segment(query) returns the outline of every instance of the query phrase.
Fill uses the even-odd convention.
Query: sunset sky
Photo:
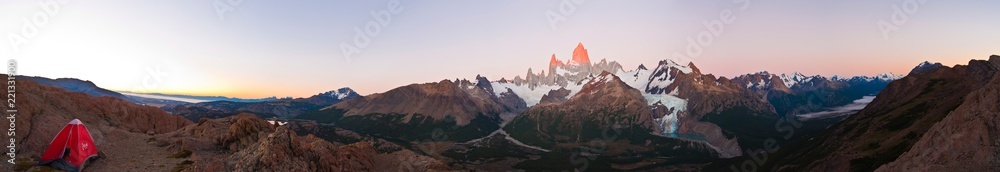
[[[765,70],[775,73],[800,72],[809,75],[872,75],[885,72],[904,74],[922,61],[942,62],[946,65],[966,64],[969,59],[984,59],[993,54],[1000,54],[1000,1],[954,0],[913,3],[903,0],[874,1],[868,0],[835,1],[753,0],[746,4],[739,0],[703,1],[680,0],[608,1],[588,0],[576,5],[571,1],[462,1],[456,0],[434,1],[401,0],[396,8],[386,6],[396,1],[264,1],[246,0],[239,4],[230,4],[225,0],[129,1],[125,0],[52,2],[58,5],[44,5],[47,1],[0,1],[0,34],[5,38],[0,47],[0,57],[18,60],[18,74],[55,78],[70,77],[93,81],[99,86],[114,90],[201,95],[218,95],[251,98],[274,96],[304,97],[342,87],[350,87],[365,95],[413,83],[435,82],[443,79],[472,78],[479,74],[495,80],[525,74],[528,68],[546,70],[551,53],[566,61],[579,41],[586,45],[593,62],[603,58],[620,62],[628,71],[643,63],[650,67],[675,52],[684,53],[691,40],[712,30],[703,23],[720,20],[720,14],[727,10],[733,17],[702,51],[700,55],[689,58],[704,72],[729,77]],[[354,45],[357,27],[362,33],[369,22],[380,28],[359,53],[346,57],[341,44]],[[894,5],[906,19],[885,37],[878,23],[882,20],[893,24]],[[382,26],[373,14],[388,14],[392,17]],[[566,17],[552,25],[551,14]],[[36,28],[38,32],[24,33],[30,27]]]

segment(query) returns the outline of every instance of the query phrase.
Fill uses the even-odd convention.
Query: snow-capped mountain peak
[[[513,93],[517,95],[524,100],[529,107],[539,103],[543,96],[551,91],[563,89],[572,91],[570,95],[575,94],[582,86],[584,82],[605,71],[615,74],[622,70],[621,65],[613,61],[609,62],[603,59],[596,63],[591,62],[586,48],[580,43],[575,47],[571,58],[564,62],[556,58],[555,54],[549,56],[549,65],[547,74],[543,71],[538,73],[529,68],[527,73],[524,77],[516,76],[511,80],[502,80],[491,83],[492,88],[498,97],[509,89]]]
[[[613,81],[607,77],[612,74],[603,74],[596,77],[591,78],[588,82],[589,83],[595,84],[606,83]]]
[[[343,99],[359,95],[359,94],[355,92],[355,91],[348,87],[344,87],[342,88],[322,93],[321,95],[327,96],[339,99]]]
[[[672,60],[667,59],[659,62],[657,69],[664,69],[675,68],[679,70],[684,73],[691,73],[694,71],[691,66],[690,63],[687,65],[682,65]]]
[[[795,85],[805,83],[812,81],[815,77],[816,76],[807,76],[798,72],[794,72],[792,75],[782,74],[779,76],[787,87],[790,88],[794,86]]]
[[[891,73],[883,73],[875,76],[875,78],[885,81],[890,81],[899,79],[906,76],[902,75],[897,75],[890,72]]]
[[[589,54],[587,50],[583,45],[582,42],[578,43],[577,47],[573,50],[572,59],[566,64],[575,65],[590,64]]]
[[[932,63],[928,61],[925,61],[919,64],[910,71],[909,74],[912,74],[916,72],[924,71],[934,69],[938,67],[942,67],[945,66],[940,63]]]
[[[933,64],[928,61],[925,61],[920,64],[918,64],[917,68],[921,68],[933,65]]]

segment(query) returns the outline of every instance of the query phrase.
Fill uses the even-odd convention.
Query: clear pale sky
[[[524,75],[529,67],[539,71],[546,68],[552,53],[565,62],[578,42],[584,42],[593,61],[603,58],[620,62],[627,69],[633,69],[641,63],[651,67],[672,53],[685,51],[687,39],[709,30],[702,22],[720,19],[720,12],[728,9],[735,17],[699,56],[690,58],[704,72],[728,77],[765,70],[775,73],[801,72],[808,75],[872,75],[885,72],[903,74],[922,61],[937,61],[947,65],[964,64],[970,59],[985,59],[991,54],[1000,54],[1000,1],[957,0],[951,1],[929,0],[917,7],[898,28],[885,39],[877,22],[883,20],[891,22],[894,5],[904,9],[905,0],[870,1],[752,0],[746,9],[731,1],[658,0],[654,1],[584,1],[552,29],[546,12],[560,13],[560,1],[469,1],[451,0],[433,1],[403,0],[398,3],[400,10],[357,55],[345,59],[340,43],[354,44],[355,30],[377,20],[369,13],[388,9],[388,0],[356,1],[268,1],[246,0],[220,15],[215,4],[228,1],[192,0],[153,1],[108,0],[104,1],[70,1],[58,5],[58,12],[49,13],[36,1],[10,1],[0,2],[0,53],[4,59],[17,59],[19,74],[54,78],[70,77],[93,81],[102,87],[117,90],[245,97],[285,96],[302,97],[342,87],[350,87],[363,94],[382,92],[403,85],[459,78],[472,78],[478,74],[494,79]],[[42,21],[33,35],[25,36],[21,31],[35,19]]]

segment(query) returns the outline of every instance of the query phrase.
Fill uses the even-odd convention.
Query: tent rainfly
[[[74,119],[65,126],[53,139],[41,157],[39,164],[48,164],[55,168],[68,171],[81,171],[88,161],[92,158],[98,157],[98,150],[90,133],[80,120]]]

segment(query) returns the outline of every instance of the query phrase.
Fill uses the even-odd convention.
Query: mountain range
[[[617,62],[602,60],[597,63],[591,63],[586,49],[581,42],[573,51],[573,57],[564,62],[552,56],[549,61],[549,72],[528,70],[526,77],[516,76],[510,80],[503,78],[494,81],[478,76],[475,81],[459,80],[444,80],[434,83],[414,84],[332,105],[319,111],[302,115],[298,119],[315,120],[342,128],[381,137],[410,142],[457,143],[489,140],[496,135],[503,135],[510,143],[538,150],[567,151],[591,141],[621,142],[622,147],[632,147],[649,151],[641,154],[671,157],[685,161],[705,162],[709,159],[740,157],[745,149],[760,147],[763,139],[782,134],[772,129],[775,123],[785,118],[797,118],[797,114],[822,111],[832,107],[847,105],[865,96],[877,94],[885,85],[903,76],[890,74],[844,78],[838,77],[806,76],[802,74],[779,75],[762,72],[740,76],[730,79],[702,73],[694,63],[683,65],[670,60],[662,60],[652,70],[643,65],[626,72]],[[643,169],[660,162],[652,161],[630,161],[626,163],[612,163],[614,159],[622,158],[623,153],[598,157],[611,170]],[[673,147],[683,144],[692,156],[670,153],[662,147]],[[599,134],[608,130],[622,131],[622,136],[603,141]],[[836,120],[811,123],[814,128],[824,128],[833,124]],[[813,133],[808,131],[795,137],[803,137]],[[443,136],[438,139],[429,139],[436,134]],[[664,145],[649,145],[653,140]],[[610,166],[629,166],[629,168],[614,168]],[[521,164],[536,164],[530,160]]]
[[[291,118],[303,113],[318,110],[324,107],[338,103],[345,100],[361,96],[349,88],[346,87],[321,93],[305,98],[287,98],[256,102],[237,102],[222,100],[197,103],[181,104],[161,107],[165,110],[173,114],[181,116],[193,121],[197,121],[201,118],[219,118],[231,116],[243,113],[252,113],[264,118]]]
[[[990,171],[1000,168],[1000,141],[997,127],[1000,99],[1000,56],[990,56],[989,60],[971,60],[968,65],[947,66],[924,61],[905,76],[886,73],[873,76],[809,76],[801,73],[775,74],[764,71],[728,78],[701,71],[694,63],[681,64],[666,58],[650,68],[643,64],[628,71],[616,62],[603,59],[593,64],[586,48],[580,42],[565,62],[551,55],[548,69],[536,72],[529,68],[526,75],[492,80],[477,75],[474,80],[459,79],[406,85],[383,92],[363,96],[346,87],[304,98],[288,98],[254,102],[216,101],[155,106],[80,80],[35,78],[19,82],[18,88],[28,92],[26,111],[37,114],[30,119],[47,126],[31,127],[33,134],[18,137],[24,154],[30,157],[52,135],[59,121],[77,118],[97,128],[95,140],[99,147],[123,146],[131,149],[108,150],[109,159],[93,164],[98,169],[110,169],[113,165],[122,166],[124,153],[137,152],[156,157],[142,163],[162,162],[179,171],[332,171],[338,170],[371,171],[474,170],[497,171],[524,170],[559,171],[751,171]],[[125,170],[166,170],[130,165]],[[285,121],[284,125],[267,122],[266,118]]]
[[[260,102],[273,100],[277,100],[278,98],[274,96],[262,98],[241,98],[221,96],[201,96],[189,95],[175,94],[153,93],[144,93],[125,91],[120,91],[121,93],[134,98],[141,98],[158,99],[176,101],[190,103],[195,103],[215,101],[247,102]]]

